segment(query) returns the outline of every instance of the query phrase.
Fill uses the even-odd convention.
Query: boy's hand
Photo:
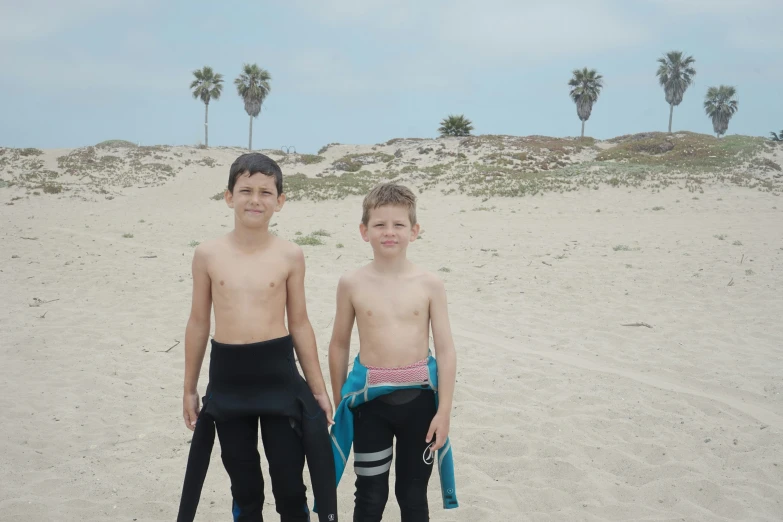
[[[450,415],[437,412],[432,421],[427,434],[426,441],[429,444],[432,440],[434,434],[435,438],[435,441],[430,450],[434,452],[443,447],[448,436],[450,425]]]
[[[186,426],[192,431],[194,431],[197,419],[200,412],[199,403],[199,399],[197,391],[192,393],[185,393],[183,396],[183,416]]]
[[[334,425],[333,416],[333,412],[331,402],[327,393],[320,394],[314,394],[314,396],[319,405],[326,415],[327,421],[329,425]]]

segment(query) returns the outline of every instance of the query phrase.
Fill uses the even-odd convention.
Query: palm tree
[[[668,130],[671,134],[673,111],[674,107],[680,104],[686,90],[691,84],[696,73],[692,65],[695,61],[692,56],[683,56],[683,53],[679,51],[671,51],[662,58],[657,59],[660,64],[657,73],[660,84],[664,88],[666,101],[670,106],[669,126]]]
[[[470,134],[473,129],[472,122],[463,115],[450,115],[441,121],[441,125],[438,130],[441,137],[452,136],[470,136]]]
[[[582,70],[576,69],[572,72],[572,77],[567,84],[572,87],[570,93],[571,99],[576,103],[578,117],[582,122],[581,138],[584,138],[584,129],[585,123],[590,117],[593,105],[597,100],[603,86],[603,77],[594,69],[588,70],[585,66]]]
[[[783,130],[781,130],[779,134],[774,132],[770,132],[771,138],[769,138],[773,141],[778,142],[783,142]]]
[[[260,112],[262,103],[270,92],[271,88],[270,84],[271,76],[269,72],[255,64],[244,64],[242,74],[234,80],[239,96],[243,98],[245,110],[250,117],[249,136],[249,141],[248,150],[252,150],[252,130],[253,118],[257,117]]]
[[[738,109],[738,102],[735,97],[736,95],[736,89],[732,86],[722,85],[718,87],[710,87],[707,92],[704,103],[705,113],[712,119],[713,127],[718,138],[725,133],[728,127],[729,121]]]
[[[214,73],[211,67],[206,66],[199,70],[193,71],[194,79],[190,86],[192,93],[194,99],[201,99],[205,105],[205,146],[208,146],[208,107],[211,99],[218,100],[222,92],[223,75]]]

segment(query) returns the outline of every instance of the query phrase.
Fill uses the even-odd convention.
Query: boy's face
[[[281,210],[285,200],[285,194],[277,194],[274,176],[268,176],[262,173],[257,173],[251,176],[245,173],[237,177],[232,193],[227,190],[225,194],[225,200],[230,208],[234,209],[236,219],[249,228],[255,228],[263,226],[267,226],[273,214]]]
[[[419,231],[419,224],[411,226],[408,208],[403,206],[387,205],[370,210],[368,224],[360,223],[360,232],[364,240],[370,243],[376,255],[393,256],[405,252],[409,243],[417,238]]]

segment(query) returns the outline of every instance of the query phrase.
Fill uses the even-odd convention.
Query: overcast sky
[[[209,64],[226,78],[223,96],[210,104],[210,145],[247,145],[248,119],[233,83],[244,63],[255,63],[272,73],[271,92],[254,124],[254,148],[293,146],[300,152],[313,152],[326,143],[375,143],[398,137],[435,137],[440,119],[449,114],[463,114],[474,122],[475,134],[578,136],[581,126],[566,86],[573,68],[594,67],[604,76],[605,87],[586,126],[586,134],[598,138],[668,128],[668,107],[656,78],[657,58],[674,49],[695,56],[696,78],[674,115],[674,130],[713,132],[702,106],[707,87],[722,84],[737,86],[740,109],[730,123],[728,134],[764,135],[783,128],[783,0],[634,0],[529,1],[525,0],[275,0],[259,2],[226,2],[127,0],[0,0],[0,146],[53,148],[89,145],[108,139],[126,139],[145,144],[197,144],[203,140],[204,104],[192,98],[189,89],[193,70]]]

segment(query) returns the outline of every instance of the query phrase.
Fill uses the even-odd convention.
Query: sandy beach
[[[458,374],[451,428],[460,509],[443,511],[436,472],[429,485],[432,521],[774,521],[783,519],[783,204],[779,192],[725,183],[701,184],[698,191],[681,187],[585,186],[518,197],[478,197],[442,190],[446,179],[418,194],[422,238],[411,245],[408,256],[445,280],[458,356]],[[133,179],[124,186],[110,183],[111,171],[97,168],[93,187],[36,195],[23,185],[0,187],[0,282],[4,296],[0,311],[0,371],[7,409],[0,427],[0,521],[171,521],[176,515],[191,435],[181,419],[184,333],[190,305],[192,245],[231,230],[233,216],[223,201],[209,199],[225,187],[229,165],[242,150],[179,147],[156,161],[173,166],[171,175]],[[290,239],[324,229],[323,245],[305,246],[308,307],[325,376],[338,275],[370,260],[372,252],[358,234],[362,198],[358,193],[339,199],[289,201],[273,221],[275,234]],[[199,520],[229,520],[231,504],[229,482],[216,447],[199,509]],[[284,173],[315,177],[340,155],[384,153],[394,158],[395,144],[375,149],[345,146],[321,163],[282,162]],[[339,487],[340,517],[351,519],[354,473],[350,465]],[[44,169],[54,169],[66,149],[40,155]],[[454,140],[435,140],[443,155],[458,155]],[[266,467],[266,518],[276,520]],[[400,520],[392,493],[384,520]],[[425,144],[410,145],[397,159],[412,155]],[[206,387],[206,361],[198,391]],[[600,145],[581,154],[601,154]]]

